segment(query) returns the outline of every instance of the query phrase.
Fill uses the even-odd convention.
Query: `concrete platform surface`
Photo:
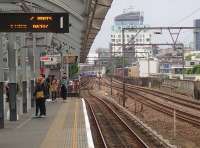
[[[94,147],[92,139],[90,130],[88,126],[89,122],[88,123],[85,107],[84,101],[82,99],[74,98],[69,98],[65,103],[59,99],[56,103],[50,102],[47,103],[47,117],[41,118],[33,118],[34,110],[27,114],[22,116],[18,122],[12,122],[6,121],[5,128],[0,130],[0,148],[88,148],[92,148]]]

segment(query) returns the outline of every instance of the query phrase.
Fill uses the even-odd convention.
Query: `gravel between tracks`
[[[200,148],[200,129],[199,127],[195,127],[185,122],[178,120],[176,120],[176,138],[174,138],[173,127],[173,118],[152,109],[148,107],[144,106],[141,112],[141,104],[138,102],[136,102],[136,105],[134,99],[127,98],[127,103],[129,106],[128,110],[134,114],[138,117],[145,123],[155,130],[160,134],[166,139],[169,139],[172,144],[176,144],[178,147],[183,148]],[[117,91],[112,90],[114,91],[113,92],[115,100],[121,104],[122,102]],[[102,88],[102,92],[101,90],[102,95],[107,95],[110,93],[110,89],[103,87]]]
[[[109,147],[134,147],[143,148],[144,146],[139,142],[138,141],[136,137],[132,135],[132,133],[124,127],[118,119],[114,116],[113,115],[108,108],[104,106],[101,102],[97,100],[92,97],[87,97],[87,99],[93,107],[95,114],[103,132],[104,137],[105,135],[105,140],[106,140]]]

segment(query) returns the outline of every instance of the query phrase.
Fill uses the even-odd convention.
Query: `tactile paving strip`
[[[85,125],[84,115],[82,101],[79,99],[72,98],[74,99],[68,99],[65,104],[64,102],[63,104],[59,110],[57,115],[48,132],[44,140],[41,145],[41,148],[88,148],[87,137]]]

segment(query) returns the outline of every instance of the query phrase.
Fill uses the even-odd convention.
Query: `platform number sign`
[[[43,32],[62,33],[68,33],[69,31],[69,14],[67,13],[0,13],[0,32]]]

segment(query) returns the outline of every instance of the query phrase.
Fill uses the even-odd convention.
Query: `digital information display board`
[[[44,32],[63,33],[68,33],[69,31],[69,14],[67,13],[0,13],[0,32]]]

